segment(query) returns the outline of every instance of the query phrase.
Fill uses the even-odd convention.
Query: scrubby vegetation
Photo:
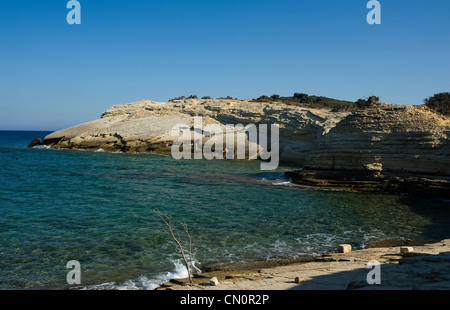
[[[322,96],[313,96],[303,93],[295,93],[290,97],[283,97],[277,94],[274,94],[270,96],[265,95],[261,96],[256,99],[250,99],[254,102],[260,102],[275,103],[280,102],[285,104],[318,109],[323,108],[330,109],[334,111],[347,111],[351,112],[378,104],[379,98],[375,96],[371,96],[365,99],[359,99],[355,102],[335,99]],[[178,100],[193,99],[199,99],[195,94],[188,97],[183,96],[174,98],[168,101],[172,102]],[[230,96],[226,97],[220,97],[216,99],[231,100],[239,100]],[[209,96],[205,96],[201,99],[213,99]]]
[[[380,99],[376,96],[371,96],[366,99],[359,99],[355,102],[358,108],[362,109],[378,104]]]
[[[169,100],[169,102],[171,102],[179,100],[184,100],[187,98],[184,96],[179,96],[181,97],[176,97],[172,99]]]
[[[251,100],[257,102],[281,102],[285,104],[305,107],[312,108],[326,108],[331,109],[334,111],[355,111],[359,109],[363,108],[367,106],[369,100],[361,99],[356,102],[347,101],[341,100],[320,96],[311,96],[307,94],[303,93],[294,93],[293,97],[282,97],[276,94],[269,97],[265,95],[261,96],[256,99]]]
[[[182,96],[171,99],[168,101],[170,102],[178,100],[193,99],[198,99],[198,96],[196,95],[191,95],[188,97]]]
[[[179,100],[194,99],[198,99],[198,96],[196,95],[191,95],[188,97],[184,96],[176,97],[172,99],[169,100],[169,102],[177,101]],[[226,96],[228,97],[220,97],[216,99],[220,99],[233,100],[239,100],[236,98],[234,98],[230,96]],[[209,96],[203,96],[201,99],[205,100],[209,99],[213,99]]]
[[[225,97],[219,97],[216,99],[223,99],[230,100],[234,100],[233,97],[229,96]]]
[[[425,105],[432,110],[437,112],[443,115],[450,116],[450,94],[449,92],[445,92],[443,93],[439,93],[432,96],[426,99],[425,100]]]

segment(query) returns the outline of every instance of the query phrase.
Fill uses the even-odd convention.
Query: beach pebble
[[[215,277],[214,277],[210,279],[210,285],[215,286],[217,286],[219,283],[218,279]]]
[[[412,252],[414,251],[413,247],[400,247],[400,253],[407,253]]]
[[[352,248],[350,244],[340,244],[338,247],[338,252],[341,253],[348,253],[352,251]]]

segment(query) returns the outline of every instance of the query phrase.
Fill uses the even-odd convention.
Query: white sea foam
[[[51,146],[45,145],[37,145],[32,147],[34,149],[51,149]]]
[[[383,233],[381,231],[375,230],[369,233],[369,232],[361,230],[356,231],[347,231],[343,232],[343,235],[338,235],[327,233],[319,233],[309,234],[304,237],[296,238],[299,243],[301,247],[301,251],[305,254],[316,256],[321,254],[328,249],[328,250],[335,249],[338,243],[346,242],[347,239],[357,235],[359,239],[362,238],[362,240],[354,248],[362,248],[373,240],[379,239],[383,237]]]
[[[97,149],[99,150],[93,151],[96,152],[106,152],[101,148]]]
[[[276,182],[271,184],[274,185],[279,186],[282,185],[292,185],[292,182],[290,181],[280,181],[282,182]]]
[[[113,282],[104,283],[96,285],[92,285],[81,288],[81,290],[153,290],[158,287],[162,284],[172,279],[183,278],[187,278],[188,274],[187,270],[184,264],[179,260],[173,261],[175,267],[173,271],[169,272],[163,272],[151,277],[143,276],[138,277],[140,278],[128,280],[120,284]],[[200,271],[195,265],[194,263],[194,268]]]
[[[283,173],[264,173],[262,177],[259,180],[260,182],[265,183],[272,185],[279,186],[285,186],[294,185],[291,180],[290,178],[286,178]]]

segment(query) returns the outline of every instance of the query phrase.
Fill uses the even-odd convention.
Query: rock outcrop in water
[[[293,181],[302,184],[329,187],[333,187],[333,182],[341,187],[359,190],[353,183],[357,182],[361,188],[374,188],[373,183],[383,180],[382,186],[376,185],[375,188],[402,188],[406,186],[396,184],[407,178],[422,178],[417,182],[422,185],[424,176],[429,180],[436,180],[447,185],[450,174],[450,119],[434,112],[423,106],[412,106],[385,104],[376,104],[355,112],[335,112],[324,109],[312,109],[278,103],[264,103],[247,100],[209,99],[186,99],[164,103],[145,100],[128,104],[115,106],[104,112],[100,119],[52,133],[44,138],[44,144],[57,148],[83,149],[130,152],[153,152],[168,154],[175,139],[172,135],[173,126],[181,123],[192,124],[192,116],[203,116],[203,126],[210,124],[218,124],[223,127],[227,124],[278,124],[280,129],[280,161],[301,164],[305,170],[300,170],[289,174]],[[311,178],[311,170],[316,174]],[[332,182],[320,182],[325,179]]]
[[[41,138],[37,138],[35,139],[29,143],[28,147],[31,148],[37,146],[42,145],[42,140]]]
[[[346,112],[332,112],[328,110],[320,110],[308,109],[281,104],[260,103],[242,100],[208,99],[204,100],[194,99],[188,99],[165,103],[154,102],[146,100],[128,104],[114,106],[105,112],[100,119],[63,130],[55,132],[45,137],[44,144],[57,148],[91,149],[95,150],[100,148],[106,151],[139,152],[154,152],[166,154],[170,154],[171,146],[175,139],[171,131],[175,124],[192,124],[193,116],[203,116],[203,126],[210,124],[217,124],[225,128],[225,124],[278,124],[280,128],[280,159],[287,162],[303,163],[308,154],[317,148],[319,139],[339,122],[350,114]]]

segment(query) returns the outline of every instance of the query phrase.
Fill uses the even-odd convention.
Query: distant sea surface
[[[192,236],[195,265],[200,270],[206,266],[263,260],[309,257],[334,250],[339,243],[349,243],[358,248],[373,240],[384,239],[440,239],[450,237],[450,204],[439,200],[410,198],[398,195],[358,194],[307,189],[296,186],[283,177],[283,172],[293,167],[281,166],[276,171],[262,172],[258,161],[198,160],[175,160],[169,156],[66,150],[53,150],[42,147],[26,148],[29,142],[38,137],[43,137],[50,132],[0,131],[0,289],[152,289],[169,278],[186,276],[178,250],[168,233],[165,225],[153,211],[157,209],[172,215],[174,223],[186,222]],[[71,260],[78,260],[81,266],[81,285],[68,285],[66,263]]]

